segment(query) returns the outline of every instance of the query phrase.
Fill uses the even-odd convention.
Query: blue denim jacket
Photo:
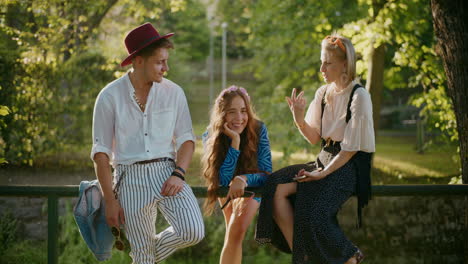
[[[99,182],[96,180],[91,181],[81,181],[79,188],[79,198],[77,203],[74,208],[74,217],[84,240],[89,248],[95,256],[97,260],[102,261],[106,260],[110,258],[114,240],[110,227],[106,223],[104,202],[100,188]]]

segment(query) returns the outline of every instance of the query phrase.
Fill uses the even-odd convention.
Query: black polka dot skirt
[[[294,225],[292,263],[337,264],[343,264],[356,253],[357,249],[347,238],[341,229],[337,220],[337,214],[340,208],[352,195],[355,191],[356,179],[356,171],[352,162],[348,162],[338,170],[321,180],[301,183],[297,184],[297,193],[289,197],[291,203],[294,208]],[[292,182],[294,177],[300,169],[312,170],[315,166],[315,162],[304,164],[299,164],[286,167],[271,174],[265,184],[256,229],[256,239],[260,244],[270,243],[284,252],[291,253],[289,246],[273,218],[273,199],[277,185]]]

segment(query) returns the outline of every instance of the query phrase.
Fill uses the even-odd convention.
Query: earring
[[[343,84],[347,83],[347,82],[349,79],[348,75],[345,71],[341,74],[340,79]]]

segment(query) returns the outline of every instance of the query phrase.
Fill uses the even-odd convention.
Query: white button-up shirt
[[[195,141],[190,114],[185,95],[181,87],[164,77],[161,83],[154,82],[148,95],[145,111],[141,111],[133,96],[134,90],[128,74],[108,84],[99,94],[96,100],[93,118],[93,146],[91,152],[91,159],[99,152],[107,154],[114,167],[119,164],[128,165],[140,161],[149,160],[157,158],[168,157],[175,159],[176,152],[185,141]]]

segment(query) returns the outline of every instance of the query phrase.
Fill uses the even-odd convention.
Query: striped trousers
[[[153,264],[165,259],[178,249],[194,245],[201,241],[204,236],[204,224],[198,203],[189,185],[185,183],[182,191],[174,196],[164,196],[160,194],[163,183],[167,180],[174,169],[174,163],[168,161],[145,164],[121,165],[116,168],[114,181],[118,181],[118,176],[125,172],[118,190],[119,201],[124,211],[125,219],[124,229],[131,248],[130,255],[134,264]],[[157,234],[155,225],[158,208],[170,225],[168,228]]]

